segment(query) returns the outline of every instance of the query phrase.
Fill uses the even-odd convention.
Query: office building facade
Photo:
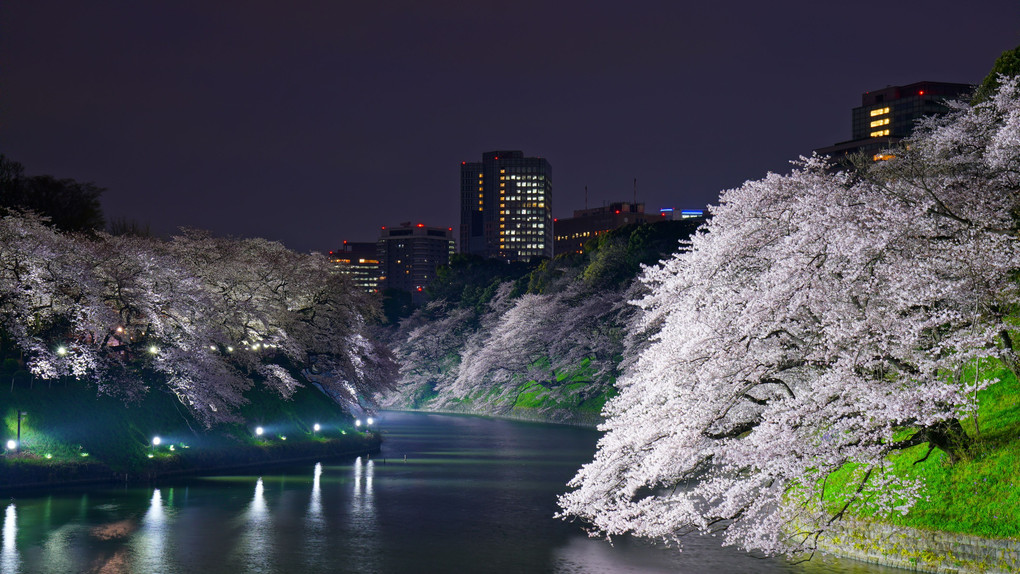
[[[383,227],[377,245],[377,251],[382,270],[380,285],[382,289],[397,289],[410,292],[415,303],[424,300],[424,289],[435,279],[437,266],[448,265],[455,248],[452,228],[429,227],[421,223],[412,225],[409,221],[394,227]]]
[[[553,257],[552,184],[552,172],[550,163],[545,158],[527,157],[520,151],[494,151],[484,153],[481,162],[461,162],[461,204],[460,251],[489,258],[500,258],[509,261],[527,261],[534,257]]]
[[[943,114],[949,111],[946,101],[969,98],[976,87],[970,84],[935,82],[924,81],[903,86],[892,86],[862,94],[862,105],[852,110],[852,139],[815,150],[819,155],[828,155],[838,162],[845,162],[853,154],[866,154],[876,161],[893,158],[890,151],[897,143],[911,134],[917,122],[924,117]]]
[[[666,220],[663,214],[645,213],[643,203],[615,202],[601,207],[574,211],[572,218],[559,218],[554,221],[555,253],[559,255],[565,253],[583,253],[583,247],[586,242],[606,232],[626,225],[656,222]]]
[[[379,293],[379,284],[381,272],[381,267],[378,255],[378,244],[369,242],[349,242],[345,240],[338,250],[330,251],[329,256],[338,270],[350,277],[357,287],[369,293]]]

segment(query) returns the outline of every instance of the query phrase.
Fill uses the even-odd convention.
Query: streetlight
[[[259,426],[255,428],[255,432],[256,436],[260,437],[264,434],[264,430],[263,427]]]
[[[319,423],[315,423],[313,426],[313,432],[319,432],[321,429],[321,427]]]
[[[362,422],[359,418],[355,422],[355,426],[360,429]]]
[[[161,443],[161,438],[158,436],[154,436],[151,441],[152,448],[148,458],[152,458],[156,449]]]
[[[58,356],[65,356],[67,353],[67,348],[64,346],[59,346],[56,351]]]
[[[6,444],[8,450],[11,451],[16,451],[18,444],[15,440],[8,440]]]
[[[372,417],[368,417],[367,420],[367,425],[370,426],[374,424],[374,420]]]
[[[16,445],[20,447],[21,441],[21,423],[22,417],[28,414],[27,412],[20,411],[20,408],[17,413],[18,416],[17,421],[17,441]]]

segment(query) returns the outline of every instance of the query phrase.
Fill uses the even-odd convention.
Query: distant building
[[[614,202],[601,207],[574,211],[573,217],[556,219],[554,223],[555,251],[557,255],[565,253],[582,253],[584,243],[601,234],[626,225],[661,221],[665,220],[664,214],[645,214],[643,203]]]
[[[705,218],[704,210],[700,209],[685,209],[678,212],[673,208],[660,208],[660,214],[664,220],[669,221],[687,219],[692,219]]]
[[[460,252],[491,258],[500,258],[509,261],[527,261],[534,257],[553,257],[552,196],[552,172],[550,163],[545,158],[525,157],[521,151],[493,151],[483,153],[481,162],[461,162],[461,203]]]
[[[352,242],[344,241],[340,249],[329,252],[330,257],[338,269],[351,277],[356,286],[369,293],[379,292],[379,282],[381,271],[380,261],[378,255],[378,244],[367,242]]]
[[[911,134],[917,121],[924,117],[943,114],[949,111],[946,101],[969,98],[976,87],[970,84],[935,82],[926,81],[903,86],[892,86],[862,94],[862,105],[852,110],[852,139],[815,150],[819,155],[828,155],[838,162],[846,162],[851,155],[863,153],[871,156],[876,161],[892,158],[886,153],[901,140]]]
[[[397,289],[410,292],[415,302],[421,302],[424,298],[423,290],[435,279],[437,266],[448,265],[455,248],[452,228],[429,227],[421,223],[413,225],[409,222],[405,222],[396,227],[383,227],[377,245],[382,272],[380,284],[381,289]]]

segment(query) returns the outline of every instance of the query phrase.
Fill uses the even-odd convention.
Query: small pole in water
[[[403,456],[403,462],[407,463],[407,456],[405,453]]]

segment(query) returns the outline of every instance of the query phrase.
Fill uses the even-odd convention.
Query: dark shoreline
[[[0,495],[58,488],[98,485],[129,485],[150,484],[165,479],[224,474],[237,470],[271,468],[302,462],[347,458],[378,453],[382,442],[380,434],[372,433],[365,436],[319,442],[298,442],[265,446],[239,446],[231,450],[220,449],[204,452],[188,452],[151,459],[140,468],[126,470],[114,468],[101,461],[81,461],[48,463],[13,459],[0,459]]]

